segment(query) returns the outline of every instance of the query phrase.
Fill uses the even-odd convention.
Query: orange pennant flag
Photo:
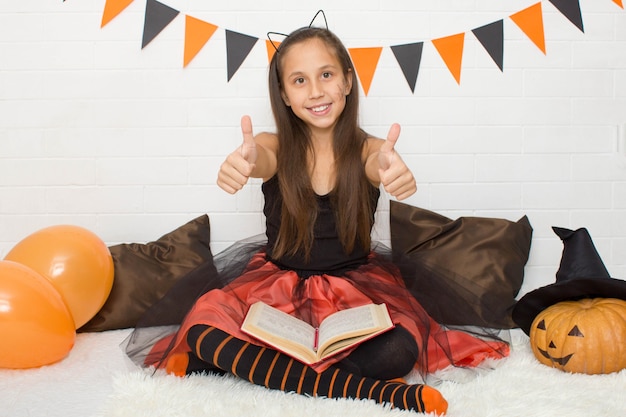
[[[510,17],[517,25],[535,44],[545,55],[546,53],[545,38],[541,3],[536,3],[536,4],[512,15]]]
[[[368,48],[350,48],[349,50],[356,72],[364,91],[367,96],[383,47],[370,47]]]
[[[268,58],[268,62],[272,62],[271,61],[278,48],[280,44],[280,42],[266,40],[266,46]]]
[[[624,7],[622,0],[613,0],[613,2],[617,4],[617,5],[623,9]]]
[[[101,28],[107,24],[118,15],[129,5],[134,1],[132,0],[106,0],[102,17]]]
[[[210,39],[217,29],[217,26],[193,17],[186,15],[185,32],[184,59],[184,68],[188,65]]]
[[[458,34],[432,40],[433,44],[446,64],[449,70],[454,77],[458,84],[460,84],[462,59],[464,44],[464,33],[460,33]]]

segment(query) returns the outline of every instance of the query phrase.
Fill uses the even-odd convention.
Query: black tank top
[[[266,234],[268,239],[267,258],[281,268],[293,270],[303,277],[325,273],[333,275],[340,275],[345,272],[356,268],[367,261],[369,250],[365,250],[357,241],[352,253],[346,254],[340,241],[336,227],[336,220],[331,201],[330,195],[317,196],[318,210],[317,220],[314,226],[314,239],[309,262],[306,262],[303,254],[292,256],[285,255],[279,260],[272,259],[272,251],[277,239],[280,223],[282,203],[282,197],[277,176],[276,175],[262,185],[262,190],[265,198],[264,211],[266,218]],[[372,211],[370,214],[373,221],[380,193],[379,189],[372,186],[370,194]]]

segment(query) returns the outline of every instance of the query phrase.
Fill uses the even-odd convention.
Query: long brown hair
[[[336,220],[339,237],[346,253],[350,253],[358,243],[367,251],[371,242],[370,234],[373,221],[371,214],[371,186],[365,174],[362,153],[368,135],[358,126],[359,90],[356,74],[348,52],[340,40],[330,30],[313,27],[306,27],[294,31],[281,43],[271,61],[269,71],[269,94],[277,130],[279,144],[277,156],[278,166],[277,173],[283,200],[281,223],[276,244],[271,255],[277,260],[284,255],[292,256],[301,252],[307,259],[313,243],[313,228],[318,212],[310,208],[317,207],[316,196],[311,184],[310,172],[302,167],[308,167],[307,156],[312,149],[311,132],[307,126],[284,102],[282,96],[282,61],[291,46],[313,38],[320,39],[334,51],[341,65],[344,77],[352,79],[352,88],[346,99],[346,105],[334,128],[333,148],[336,174],[335,186],[330,196],[336,210]]]

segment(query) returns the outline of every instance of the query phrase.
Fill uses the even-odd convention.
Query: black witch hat
[[[626,300],[626,280],[611,278],[594,245],[587,229],[581,228],[575,231],[563,228],[553,227],[553,231],[561,238],[564,246],[560,266],[556,276],[556,282],[532,291],[524,295],[516,304],[512,312],[512,319],[527,335],[536,316],[542,311],[550,306],[562,301],[575,300],[587,298],[615,298]]]

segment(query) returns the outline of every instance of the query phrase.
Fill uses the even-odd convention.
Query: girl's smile
[[[321,116],[325,115],[330,112],[331,104],[326,104],[325,105],[321,105],[308,109],[317,116]]]

